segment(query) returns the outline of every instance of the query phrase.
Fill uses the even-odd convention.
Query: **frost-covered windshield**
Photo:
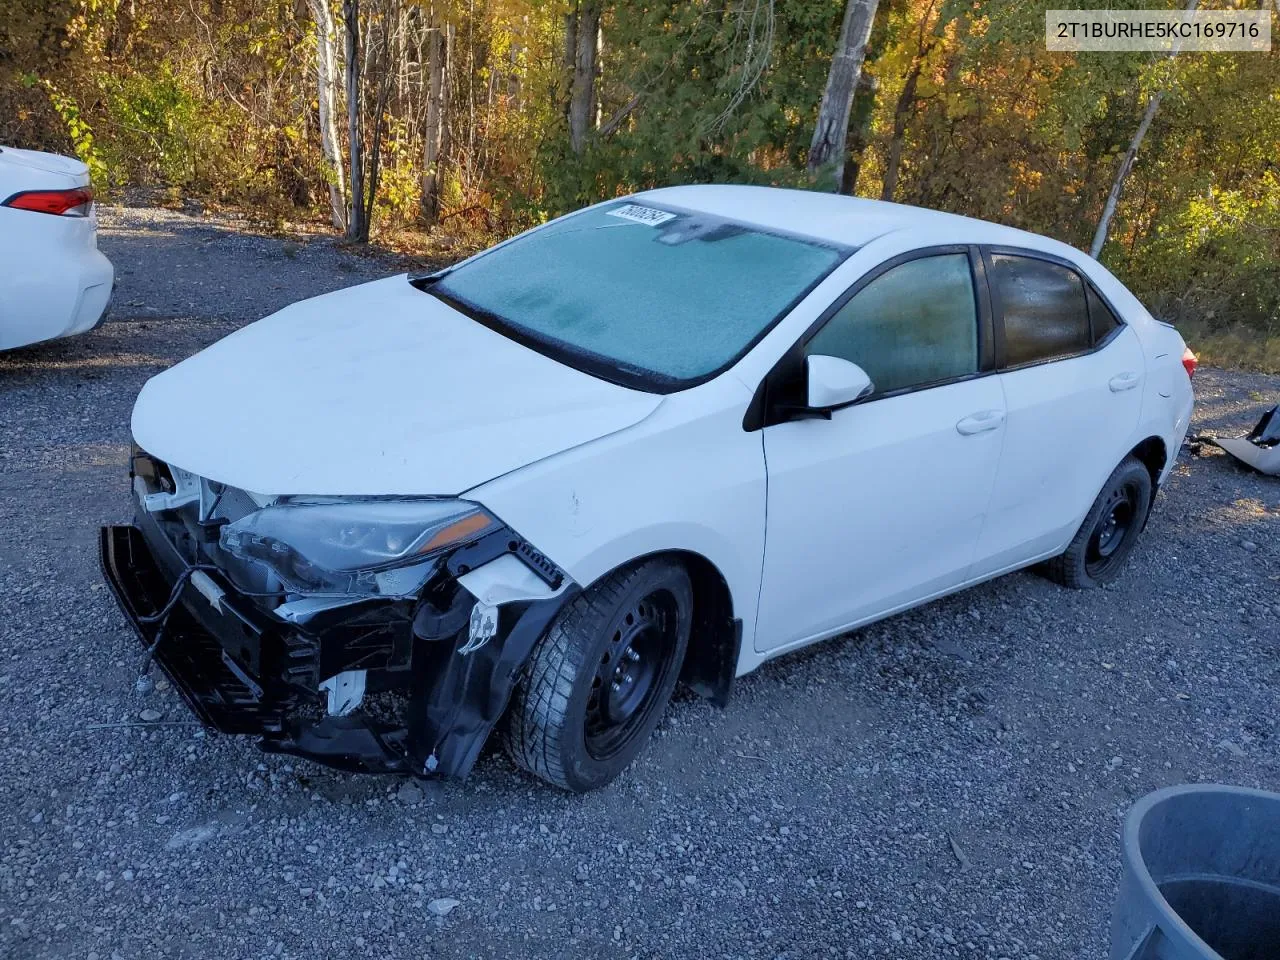
[[[717,372],[743,354],[774,322],[851,251],[846,248],[764,230],[702,213],[628,201],[590,209],[529,233],[448,271],[425,289],[516,338],[590,372],[634,386],[664,389]]]

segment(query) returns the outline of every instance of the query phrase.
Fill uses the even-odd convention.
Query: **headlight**
[[[501,524],[480,506],[459,499],[312,502],[289,502],[262,508],[221,529],[221,548],[238,558],[267,564],[290,591],[362,593],[403,596],[416,592],[434,568],[436,557],[445,550],[476,539],[498,528]]]

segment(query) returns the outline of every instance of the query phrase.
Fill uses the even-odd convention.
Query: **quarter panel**
[[[104,283],[109,294],[112,272],[109,262],[96,250],[96,216],[68,217],[0,207],[0,349],[12,348],[65,335],[75,329],[84,287]]]

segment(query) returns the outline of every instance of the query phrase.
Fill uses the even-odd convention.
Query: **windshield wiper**
[[[410,274],[408,277],[409,284],[419,290],[425,290],[446,277],[454,270],[450,267],[430,273],[424,274]]]

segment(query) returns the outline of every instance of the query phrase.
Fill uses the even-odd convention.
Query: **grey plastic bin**
[[[1123,875],[1112,921],[1111,960],[1280,960],[1280,794],[1222,785],[1188,785],[1162,789],[1141,799],[1129,812],[1123,830]]]

